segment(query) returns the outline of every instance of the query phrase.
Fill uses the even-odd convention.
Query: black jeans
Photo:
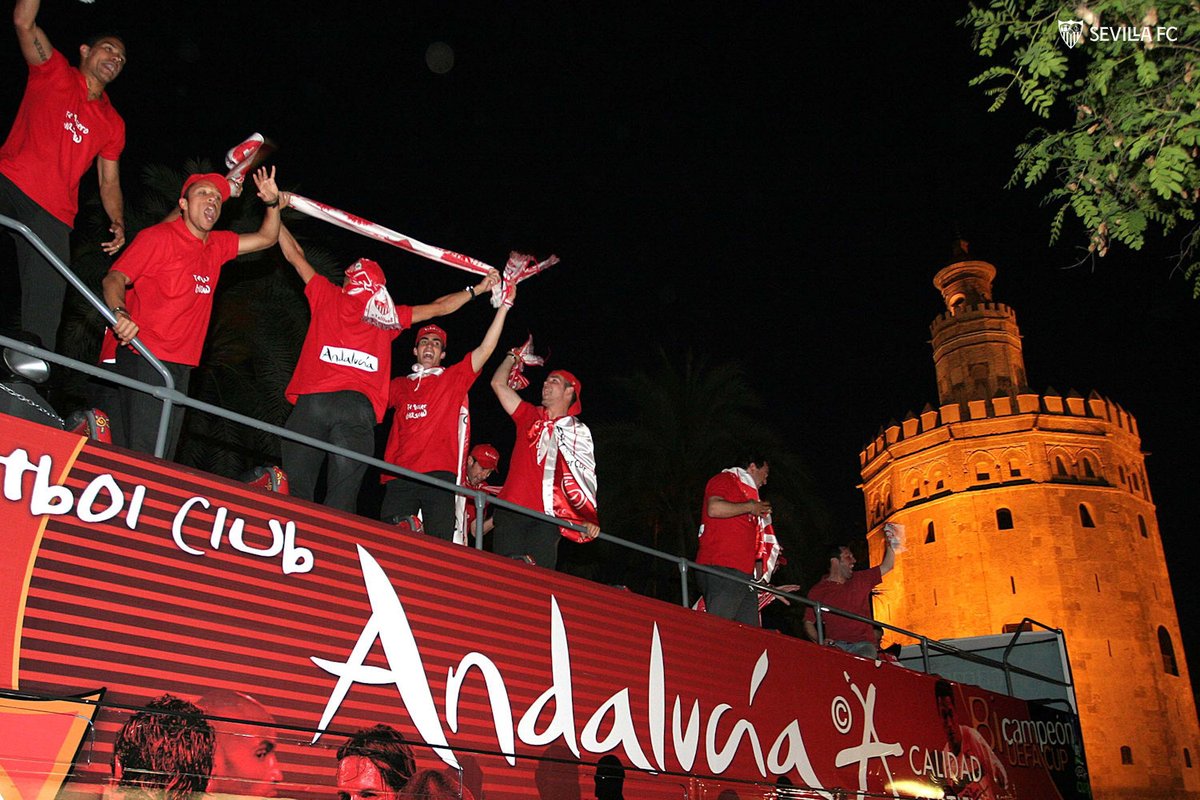
[[[285,426],[287,430],[306,435],[361,454],[370,455],[374,450],[375,411],[367,396],[355,391],[343,391],[300,395]],[[313,501],[320,470],[327,454],[323,451],[285,439],[281,445],[283,468],[288,477],[291,495]],[[353,513],[356,509],[358,494],[367,465],[346,457],[329,455],[324,505]]]
[[[162,401],[147,393],[124,387],[118,387],[116,413],[111,419],[114,443],[144,453],[153,454],[163,405]],[[163,386],[162,377],[145,358],[134,353],[128,347],[120,347],[117,352],[115,370],[119,374],[155,386]],[[184,408],[174,404],[171,413],[165,450],[162,458],[173,461],[183,422]],[[182,393],[187,394],[191,366],[163,361],[164,365],[175,381],[175,389]]]
[[[707,612],[728,619],[751,626],[758,627],[760,623],[757,591],[743,584],[701,571],[696,571],[697,582],[704,597]],[[753,579],[753,575],[731,568],[706,565],[725,573],[748,581]]]
[[[510,557],[530,556],[537,565],[550,569],[556,568],[559,543],[562,537],[557,525],[523,515],[517,512],[502,508],[496,508],[494,515],[493,545],[495,554]]]
[[[402,478],[387,482],[381,508],[381,518],[387,522],[396,517],[409,517],[421,512],[425,533],[446,541],[453,541],[455,529],[455,512],[454,503],[456,496],[453,492]],[[455,482],[455,474],[449,471],[436,471],[425,474],[451,482]]]
[[[15,243],[17,273],[20,285],[20,310],[19,328],[38,335],[46,349],[56,351],[56,340],[67,284],[55,268],[20,234],[12,232]],[[50,214],[26,195],[5,176],[0,175],[0,213],[27,225],[64,264],[70,265],[70,227]]]

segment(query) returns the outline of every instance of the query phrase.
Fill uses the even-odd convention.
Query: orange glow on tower
[[[859,454],[872,564],[881,557],[883,524],[889,520],[905,524],[908,547],[884,582],[874,608],[878,619],[941,639],[996,633],[1027,616],[1066,632],[1093,792],[1099,800],[1141,800],[1152,797],[1200,797],[1200,730],[1136,422],[1121,406],[1097,394],[1034,393],[1028,388],[1020,335],[1013,309],[992,300],[993,264],[963,259],[940,270],[933,281],[948,307],[930,326],[940,403],[887,428]]]

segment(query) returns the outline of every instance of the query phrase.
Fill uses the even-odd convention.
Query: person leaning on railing
[[[824,606],[843,610],[862,617],[871,617],[870,599],[872,590],[893,567],[895,562],[895,549],[892,531],[885,525],[885,549],[883,559],[878,566],[855,572],[856,558],[845,544],[840,543],[829,546],[829,572],[808,592],[808,598]],[[824,644],[836,647],[856,655],[874,659],[878,651],[874,629],[872,624],[825,612],[822,616]],[[805,613],[804,626],[806,634],[812,641],[819,642],[814,610],[810,606]]]

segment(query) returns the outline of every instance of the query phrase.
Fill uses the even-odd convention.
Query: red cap
[[[497,468],[499,461],[499,455],[497,450],[489,444],[479,444],[472,448],[470,455],[483,469],[493,470]]]
[[[184,183],[180,195],[181,198],[186,196],[188,189],[194,184],[203,181],[211,182],[219,191],[223,203],[229,199],[231,192],[231,188],[228,181],[224,176],[217,173],[197,173],[189,176]]]
[[[581,399],[582,385],[578,378],[568,371],[559,369],[551,372],[550,375],[558,375],[568,384],[574,389],[575,395],[574,402],[568,410],[567,414],[573,416],[581,413]]]
[[[444,349],[447,342],[447,336],[445,331],[436,324],[428,324],[419,329],[414,340],[418,343],[424,336],[434,336],[440,339]]]

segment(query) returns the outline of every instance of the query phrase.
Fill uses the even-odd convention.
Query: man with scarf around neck
[[[186,393],[191,369],[198,365],[210,319],[214,295],[223,265],[237,257],[273,246],[279,238],[280,210],[287,205],[287,195],[277,188],[274,169],[260,168],[254,175],[258,196],[267,207],[258,232],[242,234],[214,229],[231,189],[225,177],[216,173],[194,174],[185,179],[178,202],[182,216],[143,229],[109,271],[102,282],[104,300],[117,319],[101,347],[101,362],[115,361],[116,373],[153,385],[163,385],[159,373],[127,344],[136,336],[169,369],[178,391]],[[117,411],[111,414],[114,442],[146,454],[154,451],[162,402],[143,392],[121,386],[117,391]],[[182,424],[183,408],[173,408],[164,457],[172,460]]]
[[[295,405],[285,428],[367,456],[374,451],[374,426],[382,420],[386,409],[391,368],[391,343],[404,328],[458,310],[477,294],[488,291],[500,278],[493,269],[480,284],[417,306],[395,305],[387,290],[385,277],[378,263],[363,258],[348,267],[342,288],[315,272],[295,238],[284,227],[280,236],[281,251],[305,284],[305,295],[311,309],[311,320],[292,379],[285,390],[285,397]],[[285,439],[281,444],[283,467],[288,476],[292,495],[312,501],[326,452]],[[329,455],[324,505],[354,513],[366,464],[349,458]]]
[[[392,379],[387,402],[394,412],[384,458],[388,463],[450,482],[463,483],[469,433],[468,392],[495,349],[516,293],[516,282],[508,282],[504,297],[480,344],[460,360],[448,367],[441,366],[446,353],[447,334],[440,326],[429,324],[418,330],[413,351],[416,360],[410,374]],[[380,516],[386,521],[398,522],[421,513],[424,532],[443,540],[466,544],[465,502],[457,495],[440,488],[384,473],[380,479],[386,486]],[[490,274],[476,291],[488,291],[495,282]]]
[[[567,370],[554,370],[544,381],[540,407],[524,401],[507,380],[518,357],[518,352],[510,351],[501,362],[491,381],[491,386],[504,409],[513,419],[516,435],[507,478],[498,498],[585,527],[583,533],[498,507],[494,515],[493,550],[499,555],[528,560],[552,570],[556,567],[558,546],[562,536],[583,542],[594,540],[600,533],[597,514],[594,445],[590,431],[577,417],[581,410],[581,382]]]
[[[771,504],[759,497],[759,489],[767,483],[770,467],[767,459],[758,453],[739,458],[734,467],[722,471],[708,481],[705,488],[696,562],[745,581],[754,581],[764,577],[765,562],[776,554],[768,550],[775,540],[771,526]],[[702,571],[695,571],[708,613],[751,626],[759,626],[758,592],[754,587]]]

